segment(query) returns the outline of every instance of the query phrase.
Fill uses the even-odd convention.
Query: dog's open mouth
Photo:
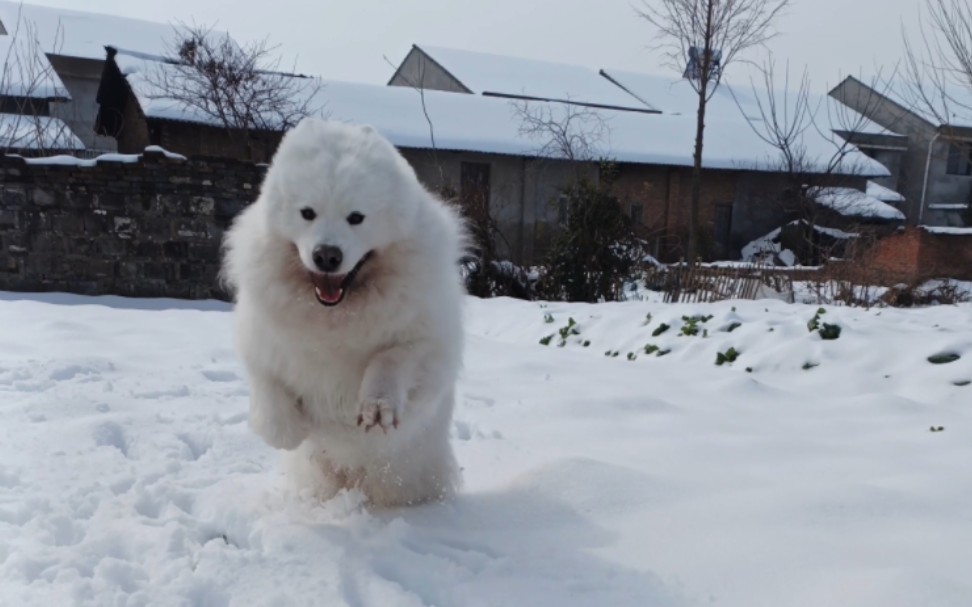
[[[367,260],[371,257],[372,252],[367,252],[349,273],[343,274],[329,274],[314,272],[310,272],[310,279],[314,287],[316,298],[323,306],[334,306],[340,303],[344,298],[346,293],[351,287],[358,273]]]

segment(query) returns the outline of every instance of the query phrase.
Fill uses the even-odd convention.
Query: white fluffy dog
[[[291,470],[300,486],[310,487],[323,498],[343,488],[360,488],[372,504],[387,506],[408,505],[446,497],[455,490],[459,477],[449,438],[462,346],[461,305],[464,293],[458,263],[463,248],[463,225],[454,211],[425,190],[398,151],[372,128],[306,118],[285,135],[265,178],[259,199],[239,216],[226,236],[223,274],[235,295],[237,344],[246,367],[251,389],[250,427],[271,446],[291,451]]]

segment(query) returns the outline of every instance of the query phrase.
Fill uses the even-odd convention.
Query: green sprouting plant
[[[661,323],[652,333],[652,336],[656,337],[664,333],[670,329],[669,325],[665,323]]]
[[[570,317],[567,324],[559,329],[559,332],[561,339],[565,340],[571,335],[580,335],[580,330],[577,324],[574,319]]]
[[[550,334],[540,339],[539,342],[541,345],[548,346],[551,342],[554,336],[554,334]]]
[[[582,342],[582,346],[585,347],[585,348],[590,346],[591,344],[590,340],[585,340]]]
[[[953,352],[948,352],[946,353],[941,353],[930,356],[927,359],[930,363],[935,364],[947,364],[958,360],[962,357],[958,354]]]
[[[657,345],[651,344],[647,344],[644,348],[644,352],[646,355],[650,355],[659,351],[660,349]]]
[[[825,323],[824,322],[818,331],[822,339],[827,340],[835,340],[839,338],[842,330],[840,325]]]
[[[716,365],[720,366],[726,363],[734,363],[740,354],[734,347],[730,347],[727,351],[723,352],[718,352],[716,359]]]
[[[684,324],[681,328],[681,334],[685,336],[693,336],[698,335],[700,328],[700,323],[705,323],[713,317],[712,315],[705,316],[697,315],[692,316],[681,316]]]
[[[552,323],[554,322],[554,318],[552,314],[548,312],[544,314],[544,322],[548,324]]]
[[[652,319],[652,314],[648,313],[645,320],[642,325],[643,326],[647,326],[651,323]]]
[[[605,352],[605,356],[613,358],[615,358],[619,356],[619,351],[611,350],[609,350]]]
[[[821,307],[817,310],[815,314],[807,324],[808,329],[809,333],[819,329],[820,324],[821,316],[826,313],[825,309]]]
[[[658,351],[657,354],[658,357],[664,356],[670,353],[671,349],[670,348],[666,348]]]
[[[822,315],[826,313],[825,309],[821,307],[807,324],[809,332],[817,331],[823,340],[834,340],[839,338],[842,330],[840,325],[821,322]]]
[[[737,321],[734,321],[727,326],[722,329],[722,331],[730,333],[732,332],[738,328],[742,325],[742,323]]]
[[[931,432],[942,432],[945,430],[944,426],[933,426],[929,428]]]
[[[746,367],[746,369],[745,369],[747,373],[753,373],[754,371],[753,367]]]
[[[628,352],[627,355],[627,359],[630,361],[632,361],[636,360],[637,356],[634,352]]]
[[[809,361],[803,364],[802,369],[804,370],[809,370],[819,366],[820,363],[812,362]]]

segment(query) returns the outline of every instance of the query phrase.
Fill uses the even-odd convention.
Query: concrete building
[[[909,224],[937,226],[965,226],[972,203],[972,90],[948,92],[955,101],[949,111],[936,112],[919,102],[914,102],[904,85],[896,85],[880,91],[855,78],[849,76],[830,92],[831,96],[856,111],[866,114],[869,119],[901,135],[873,142],[872,148],[861,146],[864,151],[890,168],[894,183],[885,183],[902,194],[907,200],[905,209]]]
[[[82,142],[89,155],[115,151],[117,147],[114,138],[100,135],[94,130],[99,107],[97,96],[105,63],[107,45],[159,56],[165,55],[178,36],[178,29],[172,25],[110,15],[0,0],[0,37],[34,39],[67,93],[49,101],[49,115],[63,122]]]

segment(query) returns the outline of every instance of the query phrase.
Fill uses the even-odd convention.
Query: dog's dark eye
[[[301,208],[300,213],[303,219],[310,221],[314,220],[316,217],[316,212],[312,208],[306,207],[302,209]]]
[[[351,225],[356,225],[360,224],[364,221],[365,217],[364,215],[358,212],[352,212],[347,218],[348,223]]]

